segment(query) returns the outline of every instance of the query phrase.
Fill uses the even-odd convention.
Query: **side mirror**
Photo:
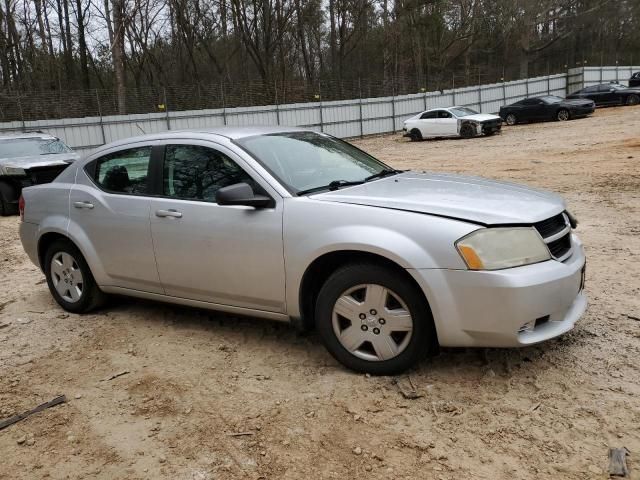
[[[271,198],[263,195],[256,195],[250,185],[243,182],[220,188],[216,193],[216,202],[220,205],[234,205],[249,206],[257,208],[263,208],[271,206],[273,202]]]

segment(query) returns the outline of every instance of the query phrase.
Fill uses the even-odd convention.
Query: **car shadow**
[[[328,368],[350,373],[346,368],[341,366],[325,349],[315,331],[301,331],[291,324],[247,316],[233,315],[227,313],[127,297],[114,297],[108,306],[96,312],[97,317],[104,313],[113,318],[122,315],[134,317],[130,321],[135,321],[139,318],[162,327],[206,338],[217,345],[229,338],[242,339],[237,346],[238,350],[242,349],[242,344],[260,345],[270,352],[281,350],[289,362],[309,367]],[[448,374],[463,371],[472,378],[509,376],[518,371],[523,375],[534,374],[557,363],[561,364],[567,354],[568,348],[584,339],[584,335],[577,329],[560,337],[537,345],[520,348],[505,349],[493,348],[442,348],[435,354],[427,357],[406,373],[410,375],[435,376],[445,383]]]

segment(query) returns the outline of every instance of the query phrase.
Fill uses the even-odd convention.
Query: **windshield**
[[[470,108],[464,107],[455,107],[448,110],[457,117],[461,117],[478,114],[479,112],[476,111]]]
[[[333,182],[363,182],[369,177],[390,170],[386,165],[348,143],[332,137],[312,132],[289,132],[287,133],[254,136],[236,140],[238,144],[246,150],[264,166],[284,185],[296,193],[326,187]]]
[[[553,104],[558,103],[564,101],[564,99],[560,97],[551,95],[549,96],[541,97],[541,100],[545,102],[547,104]]]
[[[10,158],[31,156],[66,153],[70,153],[71,149],[58,139],[35,138],[26,138],[6,139],[0,140],[0,158]]]

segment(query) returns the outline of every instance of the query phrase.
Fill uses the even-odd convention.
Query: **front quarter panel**
[[[307,197],[294,197],[285,200],[284,215],[284,244],[287,285],[287,309],[291,317],[298,318],[300,314],[299,291],[303,275],[310,264],[319,257],[330,252],[350,250],[370,253],[382,256],[407,269],[424,268],[466,269],[465,265],[454,246],[456,240],[479,228],[477,225],[457,220],[418,213],[382,208],[317,200]]]

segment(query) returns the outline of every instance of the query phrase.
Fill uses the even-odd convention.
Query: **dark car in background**
[[[69,164],[79,159],[79,155],[58,138],[54,136],[40,132],[18,133],[10,135],[0,136],[0,216],[14,215],[18,213],[18,201],[23,187],[52,182]]]
[[[574,118],[585,116],[594,112],[595,108],[595,104],[592,100],[584,99],[577,99],[569,100],[553,95],[546,95],[526,98],[514,103],[500,108],[499,115],[508,125],[513,125],[517,123],[524,122],[551,120],[565,121]]]
[[[635,105],[640,104],[640,87],[637,88],[629,87],[616,83],[606,83],[587,87],[571,94],[566,98],[573,99],[589,99],[594,101],[597,106],[618,105]]]
[[[638,71],[633,74],[628,81],[629,87],[640,87],[640,71]]]

